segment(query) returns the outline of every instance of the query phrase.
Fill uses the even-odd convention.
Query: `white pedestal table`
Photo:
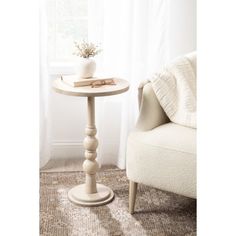
[[[87,125],[85,130],[86,136],[84,140],[85,156],[86,159],[83,164],[83,169],[86,175],[85,183],[74,187],[68,193],[68,197],[71,202],[84,206],[97,206],[106,204],[110,202],[114,198],[114,194],[112,190],[108,187],[101,184],[96,184],[96,173],[98,169],[98,164],[96,160],[97,155],[96,150],[98,145],[98,141],[95,136],[97,132],[95,124],[95,97],[102,96],[109,96],[119,94],[126,92],[129,88],[129,84],[126,80],[115,78],[114,80],[117,85],[104,85],[96,88],[92,88],[91,86],[78,87],[74,87],[67,85],[64,81],[60,79],[56,79],[53,83],[53,89],[57,92],[65,95],[87,97],[87,110],[88,114],[87,119]]]

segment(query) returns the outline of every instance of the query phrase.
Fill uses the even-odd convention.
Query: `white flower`
[[[97,48],[99,47],[95,45],[95,44],[83,41],[81,42],[75,42],[76,51],[72,54],[85,58],[93,57],[102,51],[100,50],[102,49]]]

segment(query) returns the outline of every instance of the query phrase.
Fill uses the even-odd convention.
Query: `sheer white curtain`
[[[40,167],[42,167],[50,160],[51,156],[51,148],[50,144],[51,140],[50,138],[51,134],[50,117],[50,98],[49,94],[50,88],[50,82],[48,70],[48,49],[47,44],[48,46],[47,38],[48,40],[47,33],[47,22],[46,1],[42,0],[40,3]]]
[[[164,0],[106,0],[89,0],[89,40],[100,43],[103,50],[98,65],[99,69],[102,73],[109,74],[126,79],[130,82],[130,88],[129,92],[121,96],[104,98],[97,107],[98,121],[98,134],[100,142],[99,155],[99,159],[100,163],[112,163],[121,168],[125,168],[125,158],[126,142],[129,131],[134,127],[138,111],[137,98],[137,92],[138,84],[143,80],[147,79],[150,75],[158,70],[168,59],[167,35],[168,23],[168,1]]]

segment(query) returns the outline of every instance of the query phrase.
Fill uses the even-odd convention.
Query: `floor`
[[[82,165],[84,160],[85,159],[81,159],[77,158],[75,159],[51,159],[41,170],[41,172],[59,172],[76,171],[83,171]]]
[[[68,190],[76,185],[84,182],[84,174],[82,171],[82,160],[62,160],[58,161],[52,160],[48,164],[40,174],[40,236],[106,236],[111,235],[134,236],[167,236],[196,235],[196,200],[188,198],[139,184],[135,210],[135,214],[130,215],[128,211],[128,181],[125,171],[114,167],[108,166],[103,167],[97,174],[97,181],[106,185],[112,188],[115,194],[115,199],[110,203],[104,206],[96,207],[82,207],[71,203],[67,197]]]

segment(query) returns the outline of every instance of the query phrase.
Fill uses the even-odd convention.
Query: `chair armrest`
[[[169,122],[169,120],[167,116],[161,106],[154,92],[150,82],[148,81],[144,81],[139,87],[139,107],[140,111],[138,119],[136,125],[136,129],[141,131],[145,131],[150,130],[165,123]]]

